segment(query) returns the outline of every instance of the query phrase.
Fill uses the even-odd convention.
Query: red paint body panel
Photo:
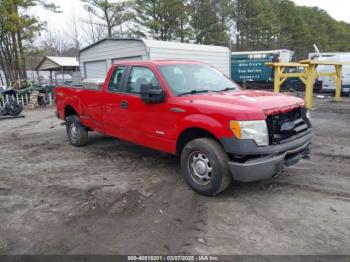
[[[93,130],[113,136],[145,146],[169,153],[176,153],[176,142],[183,131],[189,128],[201,128],[207,130],[219,139],[223,137],[233,137],[233,133],[229,128],[229,120],[265,120],[267,115],[280,113],[289,111],[297,107],[303,107],[304,103],[302,99],[291,96],[262,91],[251,91],[243,90],[236,92],[231,91],[216,93],[208,93],[184,96],[172,96],[170,89],[158,70],[158,66],[179,63],[197,63],[199,62],[173,61],[125,61],[112,66],[108,73],[102,90],[92,90],[73,87],[59,86],[55,88],[55,95],[57,111],[60,118],[65,120],[65,109],[68,105],[76,111],[84,125]],[[114,69],[118,66],[144,66],[150,68],[158,79],[166,94],[165,102],[160,103],[144,103],[138,95],[126,93],[113,93],[108,90],[108,84]],[[128,109],[122,109],[119,103],[124,100],[128,102]]]

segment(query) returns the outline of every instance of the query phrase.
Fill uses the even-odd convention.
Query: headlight
[[[238,139],[251,139],[255,141],[258,146],[265,146],[269,144],[268,133],[266,122],[267,121],[261,120],[257,121],[230,121],[230,127],[233,132]]]

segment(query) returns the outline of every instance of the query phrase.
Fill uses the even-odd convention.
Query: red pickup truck
[[[85,146],[88,142],[88,131],[95,131],[168,153],[179,155],[182,171],[189,185],[198,193],[213,196],[222,191],[230,184],[231,180],[245,182],[267,179],[280,174],[284,167],[297,163],[300,158],[308,156],[311,148],[312,130],[308,112],[305,108],[303,100],[298,98],[264,91],[243,90],[219,71],[208,65],[199,62],[181,61],[125,61],[111,66],[104,82],[92,86],[86,85],[81,87],[59,86],[55,88],[55,95],[58,117],[66,122],[67,133],[70,143],[74,146]]]

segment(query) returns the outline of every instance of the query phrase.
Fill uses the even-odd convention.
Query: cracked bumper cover
[[[240,140],[233,138],[223,138],[221,141],[224,146],[226,152],[233,155],[248,156],[254,156],[254,158],[245,162],[238,162],[230,161],[229,166],[234,180],[242,182],[249,182],[267,179],[276,175],[282,171],[284,167],[294,165],[304,156],[309,154],[311,150],[311,140],[313,135],[311,129],[309,131],[288,142],[281,144],[261,147],[257,146],[255,142],[251,140]]]

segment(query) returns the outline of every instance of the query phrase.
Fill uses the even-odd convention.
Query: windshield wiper
[[[221,90],[218,90],[218,92],[222,92],[226,91],[237,90],[237,88],[233,87],[227,87]]]
[[[190,90],[192,91],[182,93],[177,95],[178,96],[188,95],[200,93],[204,93],[211,92],[211,90],[199,89],[197,90]]]

